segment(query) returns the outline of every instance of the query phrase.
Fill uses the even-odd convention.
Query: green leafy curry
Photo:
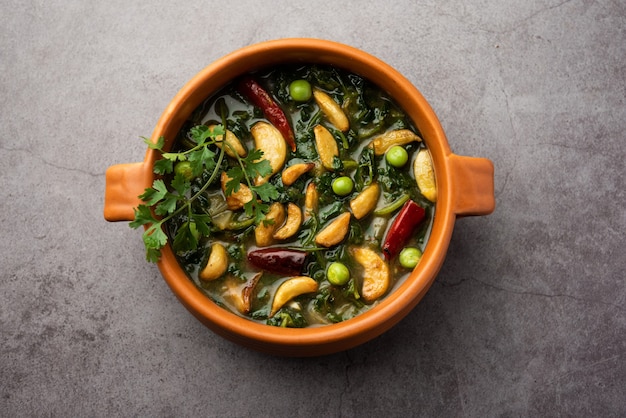
[[[154,143],[145,138],[147,145],[162,154],[153,167],[158,179],[142,194],[131,227],[145,226],[143,237],[148,261],[156,262],[168,241],[189,278],[213,301],[236,314],[257,322],[284,327],[315,326],[345,321],[371,308],[393,290],[418,263],[426,243],[434,216],[436,189],[431,157],[414,124],[384,91],[361,77],[328,65],[283,66],[238,78],[202,103],[188,118],[170,150],[164,149],[164,137]]]

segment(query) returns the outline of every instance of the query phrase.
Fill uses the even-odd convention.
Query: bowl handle
[[[493,212],[495,208],[494,181],[494,168],[493,164],[490,160],[483,158],[469,157],[452,154],[448,156],[451,169],[451,180],[453,187],[453,210],[458,217],[469,216],[487,215]]]
[[[138,206],[141,202],[138,196],[143,193],[146,188],[150,187],[150,180],[151,176],[150,167],[143,162],[131,163],[114,165],[108,168],[106,172],[105,181],[104,218],[108,221],[130,221],[134,220],[134,208]]]

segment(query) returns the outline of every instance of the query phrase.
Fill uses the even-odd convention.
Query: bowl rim
[[[437,182],[438,196],[435,208],[432,230],[420,263],[402,283],[369,310],[343,322],[321,326],[294,329],[274,327],[249,320],[230,312],[216,304],[200,291],[179,265],[169,243],[163,249],[158,266],[165,280],[178,299],[200,320],[210,329],[228,339],[258,350],[282,355],[311,355],[326,354],[351,348],[378,336],[396,324],[414,308],[431,286],[443,263],[451,237],[455,219],[452,201],[452,185],[448,157],[451,153],[443,128],[428,102],[411,82],[388,64],[368,53],[354,47],[332,41],[312,38],[287,38],[256,43],[239,49],[211,63],[190,79],[174,97],[161,116],[151,136],[153,142],[162,135],[171,142],[183,123],[199,103],[220,87],[244,73],[283,63],[320,63],[334,65],[359,74],[385,89],[407,113],[419,130],[431,153]],[[155,150],[148,149],[144,161],[152,167],[157,155]]]

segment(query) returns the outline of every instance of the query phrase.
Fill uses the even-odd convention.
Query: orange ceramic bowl
[[[204,295],[188,277],[178,263],[169,245],[164,248],[158,266],[167,283],[180,301],[193,315],[214,332],[232,341],[262,352],[286,356],[314,356],[332,353],[352,348],[378,336],[392,327],[412,310],[429,289],[442,265],[448,248],[456,218],[460,216],[489,214],[494,210],[493,165],[488,159],[459,156],[452,153],[441,125],[431,107],[417,89],[404,77],[384,62],[358,49],[333,42],[315,39],[284,39],[256,44],[236,51],[212,63],[189,81],[173,99],[160,118],[152,135],[153,142],[161,135],[171,142],[193,110],[204,100],[233,79],[247,72],[286,63],[308,63],[329,64],[361,75],[388,92],[407,113],[421,133],[432,156],[438,191],[433,227],[420,263],[404,282],[372,309],[352,319],[337,324],[300,329],[285,329],[252,322],[229,312],[215,304]],[[152,169],[157,153],[149,148],[143,162],[114,165],[107,170],[104,209],[104,218],[110,221],[131,221],[134,217],[134,209],[140,202],[137,196],[155,180]]]

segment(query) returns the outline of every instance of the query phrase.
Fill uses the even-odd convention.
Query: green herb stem
[[[190,198],[187,204],[188,205],[196,199],[202,194],[204,193],[209,186],[214,180],[217,174],[220,170],[221,165],[224,157],[225,152],[224,149],[221,149],[219,154],[218,159],[216,166],[211,175],[199,191]]]
[[[409,200],[410,196],[408,194],[404,194],[399,198],[395,201],[393,202],[389,205],[375,211],[374,212],[375,215],[381,216],[388,215],[392,213],[398,209],[405,203]]]
[[[214,181],[215,177],[219,171],[224,156],[224,152],[223,148],[220,152],[216,166],[211,175],[204,185],[179,208],[164,218],[159,221],[159,224],[166,222],[179,214],[184,210],[188,208],[191,214],[191,203],[196,200],[199,196],[203,194],[212,182]]]

